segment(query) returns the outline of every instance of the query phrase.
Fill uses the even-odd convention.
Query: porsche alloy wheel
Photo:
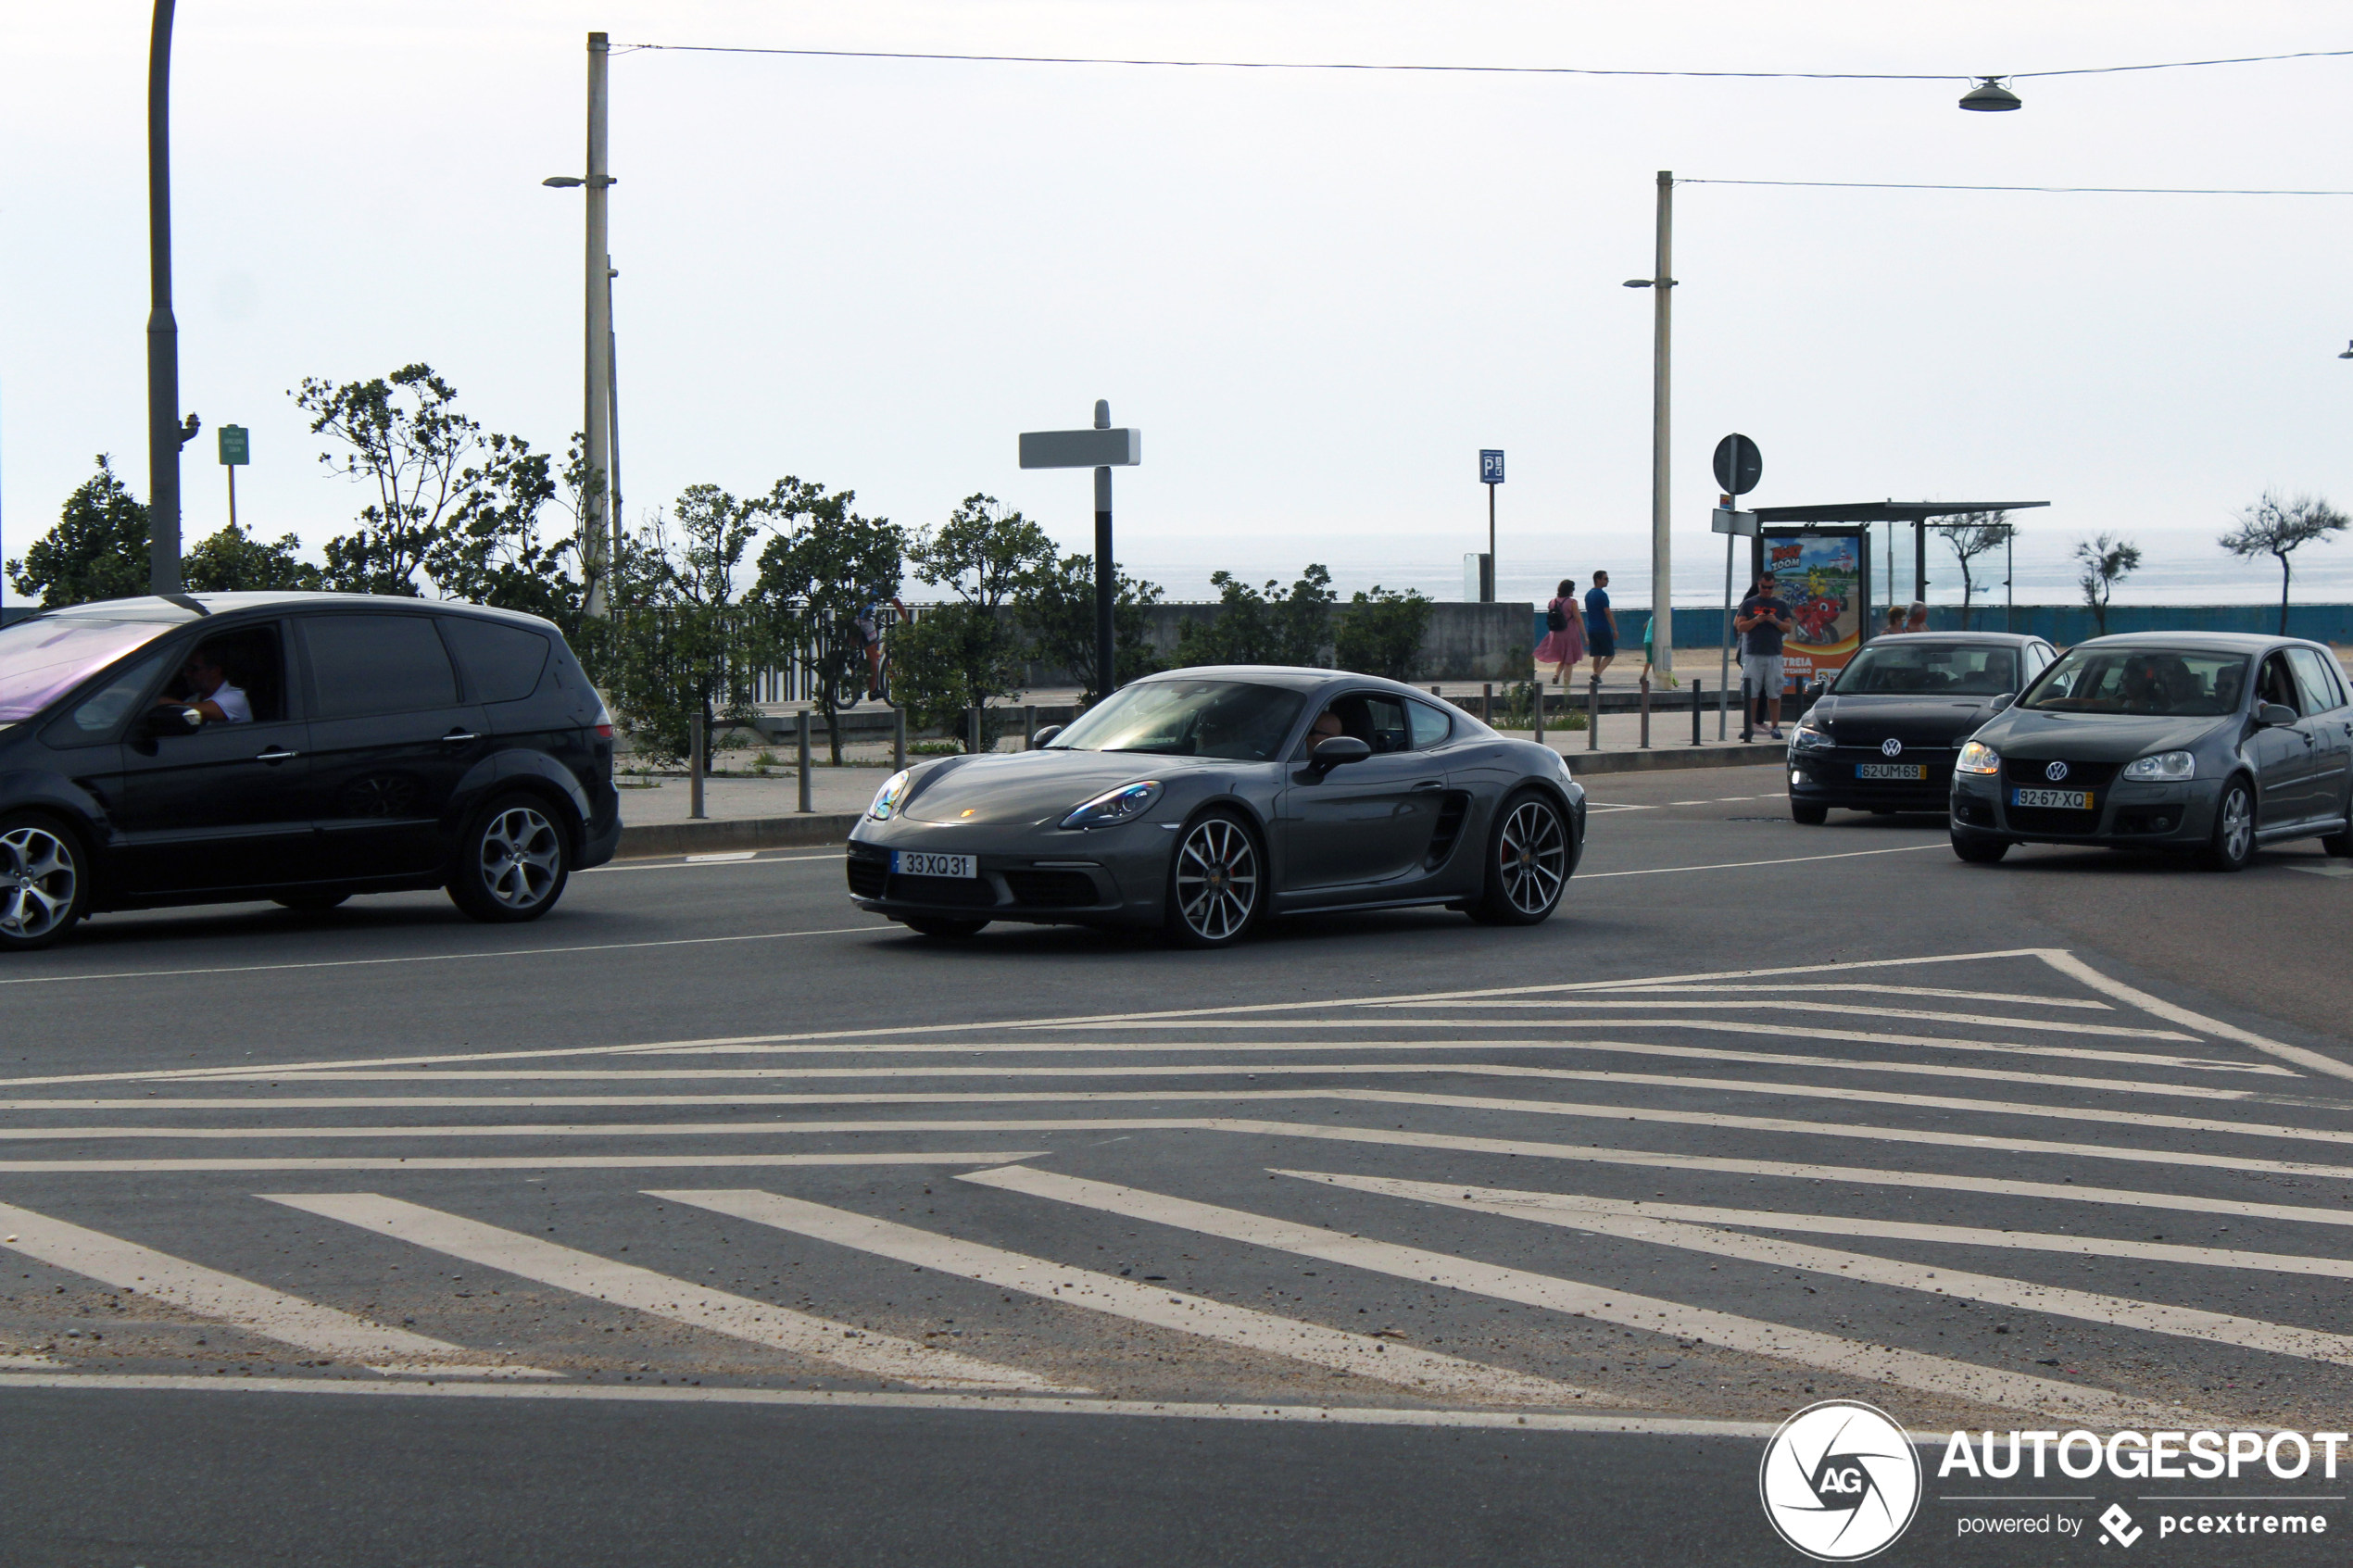
[[[1253,925],[1264,902],[1264,877],[1261,854],[1249,827],[1236,816],[1218,811],[1202,817],[1184,830],[1174,857],[1166,928],[1176,940],[1190,947],[1225,947],[1241,939]]]
[[[69,835],[40,819],[19,818],[0,823],[0,948],[31,949],[46,947],[62,935],[80,913],[84,892],[77,847]]]
[[[1485,893],[1476,913],[1488,923],[1533,924],[1547,919],[1561,899],[1572,866],[1568,826],[1554,802],[1541,794],[1524,793],[1506,801],[1494,830],[1488,861]]]

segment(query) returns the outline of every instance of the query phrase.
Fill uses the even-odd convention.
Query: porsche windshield
[[[2015,691],[2016,653],[2012,648],[1890,638],[1871,643],[1856,653],[1841,673],[1832,689],[1840,696],[1868,695],[1992,696]]]
[[[2192,717],[2226,715],[2236,711],[2244,691],[2247,659],[2243,655],[2135,647],[2073,648],[2051,666],[2019,704],[2021,709],[2048,711]]]
[[[1303,705],[1302,695],[1284,688],[1226,681],[1148,681],[1126,687],[1076,720],[1047,745],[1047,749],[1135,752],[1264,761],[1275,757]]]
[[[170,623],[158,621],[108,621],[59,618],[25,621],[0,631],[0,723],[21,721],[36,714],[65,691],[128,652],[172,629]]]

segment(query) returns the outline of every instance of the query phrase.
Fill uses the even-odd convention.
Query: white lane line
[[[325,1377],[279,1378],[26,1372],[7,1378],[6,1387],[35,1386],[96,1394],[112,1391],[257,1394],[345,1398],[428,1398],[531,1399],[640,1404],[773,1407],[1047,1416],[1061,1415],[1403,1428],[1496,1429],[1532,1433],[1652,1435],[1711,1438],[1763,1439],[1777,1430],[1773,1424],[1628,1414],[1611,1415],[1538,1411],[1228,1403],[675,1386],[376,1384]]]
[[[393,1375],[554,1377],[557,1374],[500,1359],[496,1355],[390,1326],[13,1205],[0,1204],[0,1225],[7,1234],[0,1246],[51,1265],[317,1355],[353,1362]]]
[[[468,1062],[605,1057],[711,1050],[744,1046],[982,1034],[1021,1029],[1128,1025],[1139,1022],[1224,1017],[1239,1014],[1322,1012],[1372,1003],[1574,992],[1645,985],[1730,981],[1792,974],[1812,974],[2041,957],[2045,949],[2017,948],[1879,960],[1850,960],[1759,970],[1680,973],[1614,980],[1273,1003],[1254,1002],[1190,1009],[799,1032],[668,1040],[616,1046],[433,1053],[374,1058],[318,1060],[278,1064],[277,1070],[388,1068]],[[233,1066],[159,1069],[0,1078],[0,1087],[99,1082],[167,1082],[253,1073],[253,1064],[241,1062]],[[874,928],[859,927],[810,935],[854,933]]]
[[[739,851],[708,856],[687,856],[684,860],[673,859],[610,863],[573,873],[580,876],[624,872],[657,872],[681,869],[686,865],[723,863],[749,863],[765,866],[822,862],[839,865],[845,858],[840,853],[814,856],[762,856],[757,851]]]
[[[684,864],[696,865],[749,862],[757,859],[758,852],[754,850],[733,851],[690,854],[684,857]]]
[[[963,1152],[934,1154],[736,1153],[722,1155],[471,1157],[299,1157],[226,1159],[212,1158],[32,1160],[0,1160],[0,1173],[119,1173],[223,1171],[245,1172],[354,1171],[390,1172],[527,1170],[639,1170],[643,1169],[894,1165],[995,1164],[1012,1157],[1003,1151]]]
[[[1777,995],[1792,993],[1871,994],[1967,1000],[1982,1003],[2003,1003],[2104,1011],[2115,1011],[2111,1003],[2088,998],[1854,982],[1843,984],[1762,984],[1750,989],[1768,989]],[[1669,984],[1611,985],[1608,993],[1651,993],[1666,995],[1720,996],[1719,987]]]
[[[960,1180],[1375,1273],[1702,1342],[1853,1377],[1984,1404],[2080,1415],[2128,1424],[2155,1413],[2152,1404],[2117,1394],[1838,1336],[1559,1277],[1491,1264],[1112,1184],[1013,1166],[960,1175]]]
[[[2128,1261],[2353,1279],[2353,1259],[2260,1252],[2080,1235],[2028,1232],[1784,1210],[1734,1209],[1650,1200],[1627,1200],[1300,1171],[1278,1173],[1335,1185],[1442,1202],[1474,1197],[1498,1212],[1519,1206],[1657,1218],[1700,1224],[1927,1242],[1944,1245],[2117,1258]]]
[[[1255,1310],[876,1219],[761,1190],[653,1190],[650,1195],[923,1268],[1235,1347],[1397,1385],[1422,1393],[1515,1404],[1562,1405],[1587,1400],[1608,1403],[1606,1396],[1592,1390]]]
[[[256,1195],[284,1205],[542,1284],[873,1376],[930,1387],[1073,1390],[1070,1386],[895,1336],[862,1330],[794,1310],[727,1293],[447,1212],[370,1193]]]
[[[1252,1062],[985,1066],[940,1064],[752,1069],[770,1081],[828,1082],[876,1079],[917,1081],[1121,1078],[1439,1075],[1551,1076],[1564,1071],[1472,1061]],[[716,1094],[283,1095],[118,1098],[36,1098],[0,1100],[0,1112],[552,1108],[733,1107],[797,1103],[796,1097],[741,1092]],[[1563,1040],[1541,1047],[1559,1051],[1714,1061],[1747,1067],[1788,1066],[1843,1073],[1876,1073],[2231,1102],[2286,1103],[2317,1110],[2353,1110],[2353,1102],[2284,1097],[2268,1091],[1900,1060],[1857,1060],[1832,1057],[1620,1041]],[[440,1079],[547,1080],[565,1073],[441,1073]],[[682,1080],[720,1075],[724,1070],[635,1073],[635,1077]],[[337,1082],[353,1075],[301,1074],[271,1080],[303,1085]],[[1453,1048],[1477,1049],[1482,1042],[1462,1042]]]
[[[2340,1078],[2353,1078],[2353,1064],[2314,1050],[2282,1043],[2177,1006],[2108,976],[2063,949],[2043,949],[2037,954],[2050,968],[2091,988],[2127,1002],[2153,1015],[2216,1037],[2233,1040],[2309,1070]]]
[[[1579,882],[1635,876],[1778,866],[1935,849],[1948,849],[1948,843],[1942,840],[1933,843],[1865,850],[1743,861],[1603,872],[1578,871],[1575,880]]]
[[[534,948],[413,955],[409,956],[141,971],[0,977],[0,986],[63,985],[95,981],[183,978],[203,976],[557,956],[754,942],[838,935],[888,932],[890,923],[881,921],[858,926],[616,943],[556,946]]]
[[[1911,1010],[1854,1004],[1775,998],[1705,999],[1692,997],[1667,999],[1619,999],[1615,997],[1587,996],[1577,1000],[1579,1008],[1624,1010],[1719,1010],[1777,1014],[1825,1014],[1860,1019],[1904,1020],[2125,1038],[2194,1042],[2196,1036],[2169,1030],[2024,1017]],[[1446,1008],[1559,1010],[1558,1001],[1529,998],[1499,998],[1428,1002],[1416,1001],[1378,1004],[1382,1010]],[[1802,1033],[1800,1025],[1779,1028],[1783,1035]]]
[[[2272,1322],[1925,1264],[1747,1234],[1651,1214],[1636,1205],[1494,1188],[1449,1188],[1429,1184],[1280,1170],[1310,1181],[1467,1210],[1499,1215],[1780,1268],[1799,1269],[1846,1281],[1968,1299],[2119,1327],[2186,1337],[2337,1365],[2353,1364],[2353,1337]]]

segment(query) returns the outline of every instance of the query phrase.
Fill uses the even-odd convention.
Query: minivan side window
[[[487,703],[508,702],[529,696],[536,688],[549,657],[550,646],[545,635],[525,629],[472,618],[447,617],[441,620],[441,628],[464,673],[470,700]]]
[[[302,621],[317,697],[316,718],[325,720],[396,713],[449,706],[458,699],[454,668],[431,617],[398,613],[355,613],[308,617]]]

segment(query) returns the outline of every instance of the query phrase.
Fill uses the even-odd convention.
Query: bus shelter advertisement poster
[[[1861,537],[1852,533],[1762,536],[1759,541],[1763,568],[1775,572],[1780,595],[1791,606],[1792,628],[1783,644],[1783,672],[1786,683],[1801,687],[1817,674],[1835,674],[1859,647],[1865,604]]]

